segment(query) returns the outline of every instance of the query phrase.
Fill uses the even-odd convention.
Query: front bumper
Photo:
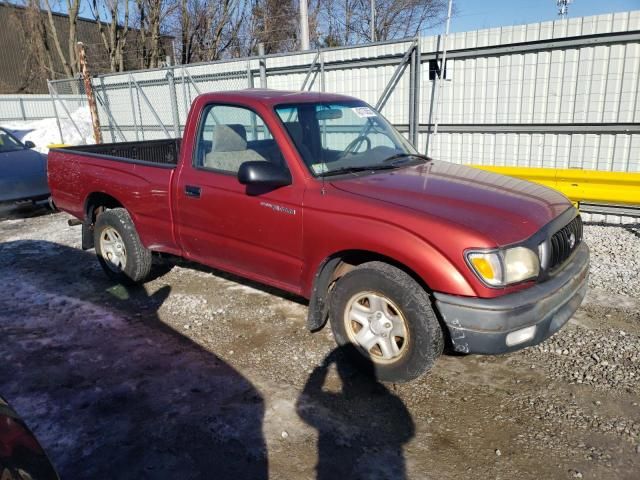
[[[464,297],[434,292],[436,305],[448,329],[454,350],[462,353],[497,354],[516,350],[540,343],[560,329],[571,317],[581,304],[587,290],[589,263],[589,249],[583,241],[560,271],[552,275],[549,279],[518,292],[490,299]],[[526,340],[513,343],[520,334]]]

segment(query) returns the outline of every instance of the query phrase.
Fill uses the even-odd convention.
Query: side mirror
[[[238,173],[238,181],[244,185],[255,185],[273,187],[279,187],[289,185],[292,183],[291,175],[287,169],[281,166],[276,165],[268,161],[248,161],[241,164]]]
[[[35,148],[36,145],[31,141],[26,141],[25,143],[24,141],[24,145],[27,149],[31,149]]]

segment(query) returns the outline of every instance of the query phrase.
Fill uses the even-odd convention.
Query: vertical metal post
[[[93,92],[89,70],[86,59],[86,55],[83,43],[79,41],[76,46],[81,72],[84,84],[85,93],[87,100],[92,120],[92,124],[95,143],[99,144],[103,143],[96,102]]]
[[[132,83],[131,79],[131,75],[129,75],[128,78],[128,85],[130,101],[131,106],[131,110],[134,122],[134,127],[135,131],[136,141],[139,141],[139,132],[135,107],[135,103],[134,101]]]
[[[255,114],[251,114],[251,124],[252,138],[254,141],[257,140],[258,135],[257,130],[257,122]],[[247,76],[248,88],[254,88],[254,82],[253,73],[251,69],[250,61],[247,61]]]
[[[21,114],[22,120],[27,120],[24,105],[23,99],[21,96],[19,99],[19,103]]]
[[[248,88],[254,88],[254,84],[253,73],[251,69],[250,61],[247,61],[247,80]]]
[[[110,109],[110,105],[109,100],[104,82],[104,77],[100,77],[100,82],[103,100],[103,106],[106,111],[107,109],[107,118],[109,129],[111,139],[111,143],[115,141],[115,136],[114,129],[111,121],[112,115]]]
[[[408,133],[409,141],[415,145],[414,141],[415,135],[415,122],[414,124],[415,117],[414,113],[415,109],[415,79],[414,75],[416,66],[415,65],[415,48],[411,54],[410,60],[409,79],[409,112],[408,125],[409,129]]]
[[[57,108],[54,93],[54,88],[50,80],[47,80],[48,89],[49,91],[52,102],[53,107],[60,138],[60,143],[64,143],[63,135]]]
[[[325,92],[326,87],[325,84],[325,73],[324,62],[323,53],[324,52],[320,51],[320,76],[321,92]]]
[[[299,4],[300,10],[300,21],[301,43],[301,50],[305,51],[310,49],[309,32],[308,9],[307,0],[300,0]]]
[[[411,56],[410,71],[409,104],[410,102],[409,121],[409,140],[414,146],[418,146],[419,128],[420,86],[420,71],[421,67],[420,46],[420,40],[419,36],[416,40],[416,46],[413,51]]]
[[[422,64],[421,49],[421,39],[418,35],[415,50],[416,62],[416,66],[414,82],[416,88],[414,96],[415,105],[414,114],[415,136],[416,134],[414,145],[418,145],[420,131],[421,97],[421,90],[422,86],[421,81]]]
[[[185,69],[183,65],[181,68],[181,84],[183,99],[183,103],[185,115],[185,119],[187,118],[190,107],[190,105],[187,99],[185,72]]]
[[[265,49],[263,43],[259,43],[258,46],[259,61],[260,69],[260,88],[267,88],[266,69]]]
[[[169,68],[166,75],[168,82],[169,91],[171,108],[173,121],[175,138],[179,138],[181,136],[181,132],[176,93],[175,87],[174,76],[173,68]]]
[[[145,139],[145,130],[142,116],[142,112],[140,98],[140,93],[138,89],[137,84],[135,84],[135,81],[131,75],[129,75],[130,80],[134,83],[136,94],[136,98],[137,102],[141,134],[143,142]]]

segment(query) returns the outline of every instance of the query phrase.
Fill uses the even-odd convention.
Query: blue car
[[[36,201],[49,198],[50,194],[47,179],[47,160],[45,155],[41,154],[33,149],[35,145],[29,141],[23,143],[5,129],[0,128],[0,202],[10,202],[28,200]]]

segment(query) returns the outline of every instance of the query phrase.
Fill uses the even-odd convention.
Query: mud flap
[[[82,239],[81,246],[82,250],[88,250],[94,248],[93,228],[92,224],[85,220],[82,224]]]
[[[335,269],[341,261],[340,258],[332,258],[325,263],[319,270],[314,281],[312,293],[309,304],[307,322],[307,327],[310,331],[314,332],[322,329],[328,320],[329,312],[329,304],[328,300],[329,294],[329,286],[332,275]]]

